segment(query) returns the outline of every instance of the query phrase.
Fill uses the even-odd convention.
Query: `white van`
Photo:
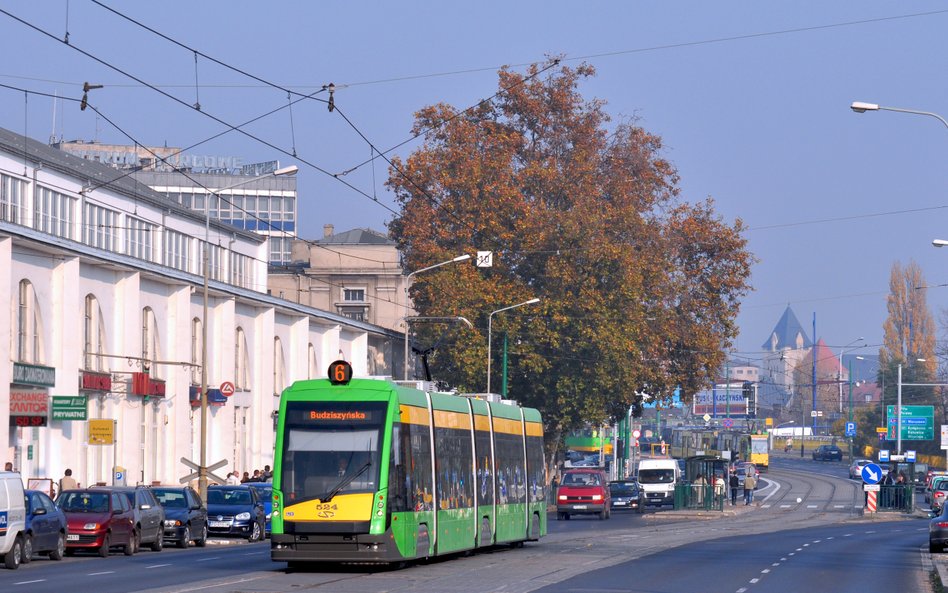
[[[25,521],[26,515],[24,489],[22,479],[19,473],[13,472],[0,472],[0,555],[7,569],[17,569],[23,560],[23,536],[25,529]]]
[[[636,475],[636,479],[644,496],[644,504],[649,505],[655,505],[674,504],[674,497],[675,487],[681,480],[679,465],[675,459],[644,459],[639,462]]]

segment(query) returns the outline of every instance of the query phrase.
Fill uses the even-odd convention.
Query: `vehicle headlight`
[[[86,523],[83,527],[84,530],[87,530],[94,531],[98,529],[98,524],[96,523]]]
[[[562,494],[558,496],[559,501],[560,500],[563,501],[567,500],[567,496]]]
[[[592,499],[595,501],[602,500],[602,495],[598,494],[596,494],[592,496]]]
[[[169,519],[164,522],[165,527],[176,527],[181,525],[180,521],[178,520]]]
[[[249,520],[250,518],[250,513],[248,512],[244,512],[236,515],[235,518],[236,520],[241,521]]]

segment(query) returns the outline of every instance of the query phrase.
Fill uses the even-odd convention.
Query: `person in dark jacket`
[[[729,476],[729,482],[731,503],[732,507],[737,505],[737,500],[739,489],[739,479],[737,475],[736,470],[732,469]]]

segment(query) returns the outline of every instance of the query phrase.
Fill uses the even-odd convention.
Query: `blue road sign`
[[[877,484],[881,480],[883,476],[881,467],[874,463],[869,463],[862,468],[861,475],[865,484]]]
[[[845,436],[850,437],[856,436],[856,422],[847,422],[845,428]]]
[[[885,449],[880,449],[878,452],[879,462],[890,462],[890,451]]]
[[[727,418],[722,421],[722,425],[727,428],[732,428],[734,423],[732,419],[728,418]]]

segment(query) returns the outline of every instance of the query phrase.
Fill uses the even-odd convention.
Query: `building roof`
[[[812,342],[803,329],[800,323],[789,305],[788,306],[767,339],[762,345],[762,349],[772,351],[776,351],[787,348],[793,349],[800,348],[808,348],[812,346]],[[802,339],[802,345],[797,343],[798,338]]]
[[[79,179],[86,188],[108,190],[144,203],[148,203],[176,213],[177,215],[204,220],[205,216],[201,213],[180,205],[135,179],[125,171],[119,170],[109,165],[82,158],[22,135],[0,127],[0,151],[7,152],[13,158],[19,158],[41,164],[43,168],[52,170]],[[228,231],[257,242],[266,240],[258,234],[243,230],[212,218],[209,223],[216,227],[226,227]]]
[[[331,244],[338,245],[346,244],[351,245],[357,244],[370,245],[395,245],[394,241],[390,239],[383,233],[370,229],[365,229],[357,228],[328,236],[315,241],[316,244],[327,245]]]

